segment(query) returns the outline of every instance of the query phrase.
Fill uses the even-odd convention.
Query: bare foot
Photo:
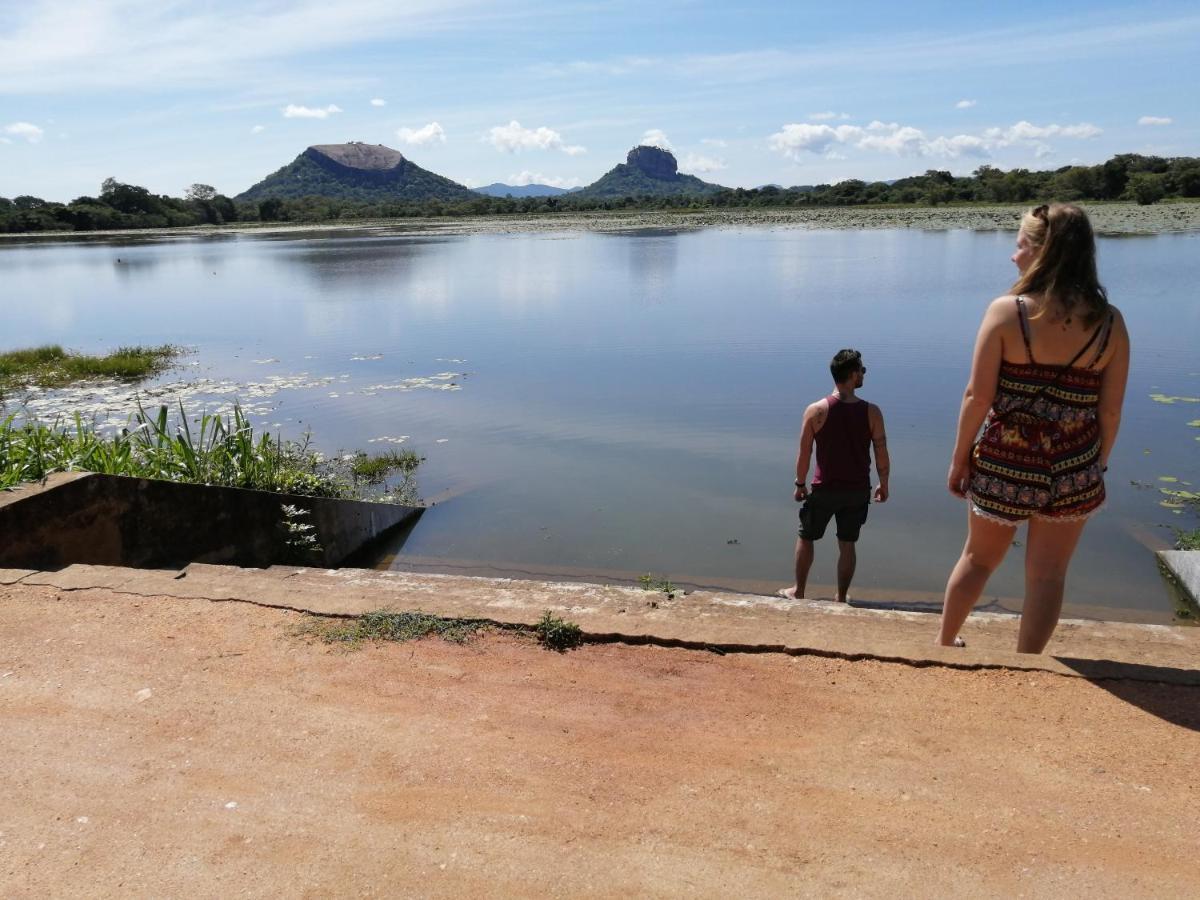
[[[785,588],[781,589],[776,592],[777,596],[785,599],[794,600],[799,599],[796,595],[796,588],[794,587]]]
[[[844,597],[839,597],[835,595],[834,601],[840,603],[848,603],[848,598]]]

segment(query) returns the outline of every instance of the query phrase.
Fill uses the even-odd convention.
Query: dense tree
[[[218,194],[217,190],[213,186],[201,183],[192,183],[186,190],[184,195],[186,200],[199,201],[209,201],[214,199]]]
[[[1139,205],[1151,205],[1163,199],[1166,194],[1163,176],[1149,172],[1137,172],[1130,177],[1128,191]]]

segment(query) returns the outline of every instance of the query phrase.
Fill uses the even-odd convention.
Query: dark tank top
[[[868,412],[869,404],[865,401],[845,402],[831,395],[828,399],[828,411],[825,423],[815,435],[816,451],[816,469],[812,484],[835,490],[869,490],[871,485],[870,476],[870,451],[871,439]]]

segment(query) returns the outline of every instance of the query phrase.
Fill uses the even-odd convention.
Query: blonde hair
[[[1013,295],[1038,294],[1048,301],[1059,304],[1068,316],[1080,309],[1086,326],[1095,325],[1107,310],[1109,301],[1105,290],[1098,280],[1094,234],[1086,213],[1076,205],[1056,203],[1037,207],[1024,214],[1020,227],[1035,251],[1034,259],[1011,288]]]

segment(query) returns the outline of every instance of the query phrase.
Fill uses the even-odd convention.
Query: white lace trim
[[[1107,499],[1097,507],[1084,513],[1066,516],[1053,516],[1033,511],[1030,516],[1015,520],[1002,517],[984,510],[974,503],[969,504],[972,513],[988,520],[1015,528],[1030,518],[1036,518],[1041,521],[1056,523],[1062,523],[1082,521],[1087,519],[1107,506]]]
[[[1005,518],[983,510],[973,502],[969,505],[972,513],[984,519],[1015,528],[1022,524],[1023,519],[1014,520]]]

